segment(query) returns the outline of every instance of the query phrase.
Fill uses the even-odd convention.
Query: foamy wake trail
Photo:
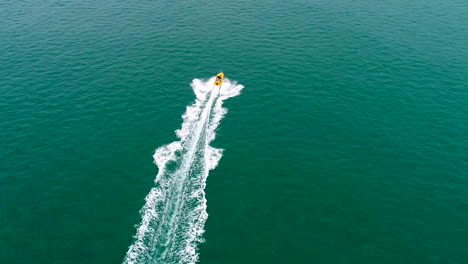
[[[228,110],[222,107],[224,100],[239,94],[243,87],[225,78],[222,86],[213,88],[214,77],[205,82],[195,78],[191,85],[196,95],[196,102],[188,107],[183,117],[182,127],[175,132],[180,140],[156,149],[154,156],[154,161],[159,169],[154,186],[146,197],[146,203],[140,212],[142,220],[134,237],[134,241],[129,248],[123,263],[194,263],[198,261],[197,245],[203,241],[204,225],[208,215],[206,209],[205,189],[208,172],[216,167],[222,155],[222,149],[213,148],[208,144],[215,139],[215,131],[221,120]]]

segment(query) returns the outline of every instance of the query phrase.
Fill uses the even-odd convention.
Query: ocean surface
[[[193,263],[209,264],[306,263],[444,263],[468,264],[468,2],[464,0],[371,1],[367,0],[161,1],[0,0],[0,264]],[[227,81],[219,90],[210,88],[210,78],[224,70]]]

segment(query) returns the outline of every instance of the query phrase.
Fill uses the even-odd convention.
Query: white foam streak
[[[154,156],[154,161],[159,170],[155,180],[155,185],[145,199],[146,203],[140,212],[142,220],[134,237],[134,241],[128,250],[124,263],[194,263],[198,261],[197,245],[203,241],[204,225],[207,218],[205,193],[206,179],[210,170],[215,168],[222,156],[223,149],[212,148],[209,144],[215,137],[215,130],[227,111],[222,105],[224,100],[240,94],[243,86],[226,79],[221,87],[212,88],[213,78],[205,82],[196,78],[191,84],[196,96],[195,103],[187,107],[181,128],[175,131],[180,140],[156,149]]]

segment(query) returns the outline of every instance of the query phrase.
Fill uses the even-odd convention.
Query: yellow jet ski
[[[224,74],[225,73],[221,72],[219,73],[218,73],[215,79],[214,85],[219,86],[221,85],[224,79]]]

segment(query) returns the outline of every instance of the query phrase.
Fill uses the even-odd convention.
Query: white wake
[[[222,107],[224,99],[238,95],[244,87],[226,78],[221,87],[213,87],[214,77],[207,81],[194,79],[191,85],[196,95],[196,102],[188,107],[183,117],[182,127],[175,132],[180,140],[161,147],[155,151],[154,160],[159,169],[154,186],[146,197],[146,203],[140,212],[142,220],[134,237],[134,241],[127,251],[124,263],[194,263],[198,261],[197,245],[203,241],[202,237],[204,225],[208,215],[206,209],[205,188],[208,172],[216,167],[222,155],[222,149],[213,148],[209,144],[215,137],[215,130],[228,110]]]

